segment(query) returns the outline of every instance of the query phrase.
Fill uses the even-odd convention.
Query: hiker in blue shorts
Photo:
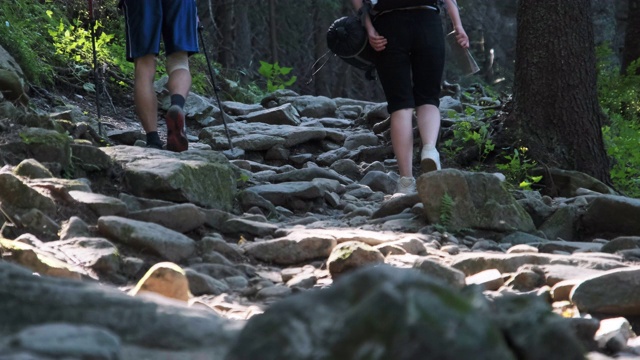
[[[171,96],[171,105],[166,115],[167,133],[167,149],[176,152],[188,150],[188,141],[185,131],[184,105],[191,86],[192,80],[187,57],[199,51],[197,34],[198,20],[195,0],[121,0],[120,5],[124,12],[126,25],[126,56],[128,61],[133,61],[135,66],[134,81],[134,101],[137,114],[146,133],[148,147],[163,149],[163,144],[157,133],[157,99],[153,84],[156,70],[156,63],[160,48],[160,41],[162,36],[166,52],[166,69],[169,79],[166,86]]]
[[[421,169],[423,173],[441,169],[440,158],[436,147],[440,126],[439,98],[445,58],[445,41],[439,10],[440,0],[350,0],[357,11],[366,3],[372,10],[365,14],[365,25],[369,39],[369,43],[377,53],[376,68],[386,98],[391,121],[391,142],[397,160],[400,177],[396,191],[397,195],[417,192],[412,168],[413,158],[413,134],[412,117],[415,109],[418,127],[423,146],[421,150]],[[462,25],[457,6],[456,0],[443,0],[454,27],[458,44],[464,48],[469,48],[469,39]]]

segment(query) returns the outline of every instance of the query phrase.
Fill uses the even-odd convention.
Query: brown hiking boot
[[[188,149],[188,140],[185,133],[185,117],[184,112],[178,105],[172,105],[169,109],[166,116],[167,132],[167,150],[175,152],[181,152]]]

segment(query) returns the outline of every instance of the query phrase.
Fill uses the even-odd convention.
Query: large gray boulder
[[[0,95],[8,100],[19,102],[25,105],[28,103],[28,97],[26,91],[24,73],[19,65],[11,55],[0,45]]]
[[[123,168],[125,190],[135,196],[158,199],[181,203],[188,202],[207,208],[214,208],[227,211],[231,209],[236,190],[236,179],[232,167],[226,157],[217,152],[202,150],[191,150],[181,153],[175,153],[132,146],[114,146],[101,149]]]
[[[581,219],[581,225],[585,233],[592,234],[600,234],[636,236],[640,235],[640,204],[640,199],[636,199],[612,195],[602,195],[597,197],[592,201]]]
[[[533,232],[535,228],[531,217],[504,187],[502,182],[493,174],[462,171],[453,169],[446,169],[421,175],[417,180],[417,189],[425,210],[427,220],[431,223],[437,223],[452,229],[472,228],[508,232],[514,231]]]
[[[153,301],[145,298],[129,296],[114,288],[95,283],[33,275],[32,272],[7,262],[0,262],[0,301],[3,310],[0,314],[0,337],[4,337],[32,326],[56,323],[62,323],[91,326],[106,329],[117,336],[125,343],[146,347],[170,349],[188,349],[211,348],[212,353],[223,353],[236,332],[234,325],[210,312],[185,307],[173,302]]]
[[[615,269],[596,275],[584,280],[574,287],[570,295],[572,301],[578,308],[582,312],[605,314],[610,314],[620,316],[636,316],[640,315],[640,267],[636,267],[631,268]]]
[[[71,148],[72,140],[69,135],[60,131],[51,129],[56,127],[54,123],[41,117],[32,114],[26,115],[20,115],[19,111],[15,110],[16,113],[5,113],[6,108],[0,111],[0,118],[5,116],[10,119],[25,126],[24,128],[20,129],[19,138],[12,139],[8,137],[4,141],[0,143],[0,151],[6,159],[16,163],[28,158],[34,159],[46,166],[54,175],[59,176],[61,171],[65,171],[67,176],[72,174],[71,164],[72,160]]]
[[[56,206],[53,199],[42,194],[25,183],[18,177],[8,172],[6,173],[0,173],[0,203],[9,208],[13,211],[21,214],[31,209],[37,209],[48,215],[54,215],[56,212]]]
[[[378,266],[359,269],[342,277],[329,289],[305,292],[276,303],[263,314],[252,318],[240,334],[226,359],[230,360],[249,359],[315,359],[392,359],[396,360],[421,359],[468,359],[472,353],[472,359],[517,359],[517,355],[530,352],[529,343],[534,343],[546,348],[537,352],[541,356],[559,355],[562,359],[581,359],[582,352],[572,334],[557,315],[551,313],[549,306],[535,299],[525,302],[508,299],[500,306],[519,312],[518,317],[512,317],[507,314],[492,314],[486,301],[479,292],[469,289],[459,291],[415,270],[399,269],[388,266]],[[523,323],[520,319],[536,320],[534,338],[523,340],[533,323]],[[551,336],[558,340],[558,346],[550,346],[544,342]],[[492,316],[500,317],[504,325],[492,320]],[[504,330],[513,331],[505,335]],[[533,314],[527,311],[533,307]]]

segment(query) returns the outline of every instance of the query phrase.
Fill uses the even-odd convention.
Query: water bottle
[[[473,57],[468,49],[462,47],[457,41],[456,36],[456,32],[452,31],[451,33],[447,34],[446,39],[449,46],[451,57],[454,63],[460,70],[464,76],[468,76],[477,73],[480,69],[477,64]]]

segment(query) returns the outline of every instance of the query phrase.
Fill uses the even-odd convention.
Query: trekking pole
[[[100,83],[98,78],[97,59],[96,40],[95,29],[96,21],[94,15],[93,0],[88,0],[90,21],[91,34],[92,42],[93,62],[94,78],[94,82],[96,98],[96,107],[98,122],[98,132],[101,137],[102,135],[101,110],[100,105]]]
[[[198,31],[203,50],[207,64],[208,69],[210,76],[210,78],[216,99],[218,103],[221,112],[223,123],[231,152],[234,150],[233,146],[229,132],[226,120],[226,115],[223,109],[218,93],[217,87],[215,82],[215,78],[208,55],[205,46],[205,42],[202,33],[204,27],[198,18]]]

